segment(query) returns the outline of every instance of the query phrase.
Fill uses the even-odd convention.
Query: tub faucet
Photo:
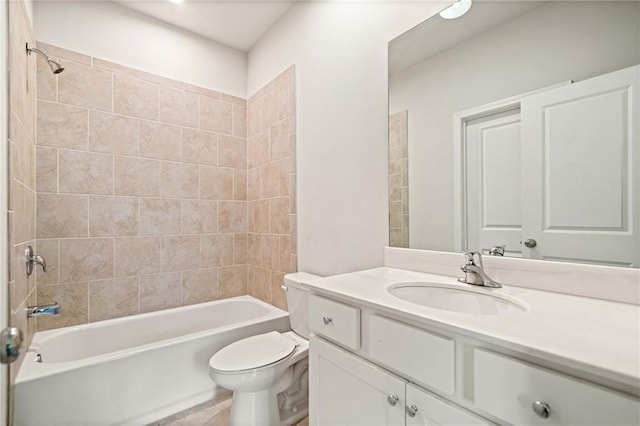
[[[59,303],[54,301],[54,304],[38,306],[30,306],[26,308],[26,313],[28,318],[41,316],[46,315],[57,315],[60,313],[61,307]]]
[[[465,274],[463,278],[458,278],[458,282],[474,285],[495,288],[502,288],[501,284],[492,280],[485,272],[483,267],[481,253],[471,251],[473,252],[462,252],[466,257],[467,262],[460,267]]]

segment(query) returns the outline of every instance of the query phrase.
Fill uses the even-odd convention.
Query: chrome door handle
[[[20,354],[20,349],[22,342],[22,333],[17,327],[10,327],[0,331],[0,363],[4,364],[8,364],[16,361]]]
[[[29,277],[33,272],[33,268],[35,264],[41,265],[43,269],[43,272],[47,272],[47,268],[46,261],[42,256],[38,255],[34,255],[33,249],[29,244],[24,253],[25,257],[26,269],[26,273]]]
[[[523,243],[525,247],[529,248],[533,248],[537,246],[537,242],[535,239],[529,238],[525,240],[524,241]]]

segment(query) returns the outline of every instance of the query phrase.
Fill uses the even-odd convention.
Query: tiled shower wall
[[[35,248],[35,204],[36,200],[35,167],[35,58],[26,54],[25,43],[34,43],[31,25],[23,1],[9,1],[9,8],[9,103],[9,150],[10,160],[8,176],[9,180],[9,242],[10,258],[9,297],[11,309],[10,324],[21,329],[25,340],[23,349],[30,345],[34,332],[34,325],[26,319],[25,310],[27,306],[35,303],[36,297],[35,277],[26,275],[24,259],[24,251],[28,244]],[[10,366],[12,383],[22,362],[23,357]]]
[[[296,188],[295,149],[295,73],[293,65],[281,74],[250,98],[248,102],[248,197],[249,201],[248,268],[248,288],[251,295],[286,310],[286,301],[285,294],[281,288],[284,274],[296,271],[296,205],[295,192]]]
[[[242,99],[128,68],[38,42],[38,46],[66,66],[64,72],[54,77],[44,61],[39,59],[37,71],[37,116],[36,229],[38,252],[48,260],[49,273],[37,273],[37,303],[50,303],[57,300],[62,306],[62,315],[38,318],[36,327],[40,330],[101,320],[233,296],[247,294],[247,101]]]
[[[389,116],[389,211],[390,247],[409,247],[409,222],[408,177],[408,111],[405,110]]]

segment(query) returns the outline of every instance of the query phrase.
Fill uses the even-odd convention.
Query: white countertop
[[[505,285],[502,289],[488,289],[473,286],[474,290],[514,297],[526,303],[529,308],[527,312],[514,312],[498,315],[475,315],[430,308],[399,299],[386,291],[391,284],[420,281],[458,284],[454,277],[384,267],[372,269],[305,281],[305,285],[315,292],[331,295],[357,303],[362,303],[378,310],[441,328],[562,364],[638,388],[640,384],[640,306]]]

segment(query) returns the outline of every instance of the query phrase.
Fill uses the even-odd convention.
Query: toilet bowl
[[[233,397],[230,422],[230,426],[252,425],[287,426],[293,424],[306,416],[308,412],[308,311],[308,291],[300,285],[305,280],[319,278],[313,275],[304,273],[286,274],[283,288],[286,293],[292,331],[281,333],[275,331],[254,336],[237,341],[221,349],[209,359],[209,375],[216,384],[233,391]]]

